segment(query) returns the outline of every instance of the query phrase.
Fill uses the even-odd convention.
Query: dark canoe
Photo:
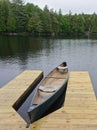
[[[69,76],[68,71],[67,63],[65,62],[63,63],[50,72],[41,82],[38,87],[34,95],[34,97],[28,110],[28,115],[30,120],[30,124],[31,123],[41,118],[42,116],[49,108],[58,98],[58,96],[59,98],[65,89],[66,89]]]

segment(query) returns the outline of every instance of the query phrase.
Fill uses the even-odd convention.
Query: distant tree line
[[[37,6],[31,3],[24,4],[23,1],[24,0],[0,0],[0,34],[4,34],[5,33],[9,34],[14,33],[25,33],[37,35],[62,35],[77,34],[75,35],[84,34],[97,33],[97,15],[96,13],[90,14],[83,14],[85,13],[79,14],[72,14],[72,12],[70,12],[67,14],[63,15],[61,11],[61,9],[57,12],[52,9],[49,9],[47,5],[45,6],[43,10],[41,9]]]

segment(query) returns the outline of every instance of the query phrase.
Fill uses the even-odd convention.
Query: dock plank
[[[97,128],[97,103],[96,98],[91,81],[90,76],[89,78],[89,73],[85,71],[86,72],[81,71],[79,72],[70,72],[70,76],[67,90],[66,95],[65,103],[63,107],[56,111],[37,121],[30,125],[30,130],[66,130],[96,130]]]
[[[19,130],[29,130],[29,128],[26,128],[26,123],[20,116],[13,108],[14,107],[12,107],[14,103],[18,101],[19,103],[20,98],[26,95],[27,92],[28,94],[28,91],[32,90],[35,84],[38,80],[42,80],[40,79],[44,76],[43,75],[42,71],[38,70],[34,71],[35,70],[29,71],[31,70],[26,70],[28,71],[25,71],[15,78],[5,85],[5,86],[0,89],[0,130],[14,130],[12,129]]]

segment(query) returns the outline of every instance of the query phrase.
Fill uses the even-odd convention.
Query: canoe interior
[[[67,81],[68,73],[68,69],[64,69],[66,70],[63,72],[58,72],[60,71],[56,68],[48,74],[47,77],[45,77],[43,81],[40,83],[37,91],[35,95],[34,99],[32,103],[32,105],[35,104],[37,105],[44,102],[44,101],[55,93],[58,89],[62,87],[62,86],[65,81],[66,79]],[[44,90],[39,89],[40,86],[44,88],[46,90],[47,88],[47,91],[42,91]],[[53,89],[52,88],[54,88],[54,92]]]

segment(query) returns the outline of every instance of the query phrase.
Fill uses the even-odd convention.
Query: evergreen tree
[[[15,32],[16,30],[16,19],[12,9],[12,5],[10,3],[9,9],[7,23],[7,31],[10,32]]]
[[[63,21],[63,31],[65,34],[69,34],[70,32],[70,26],[69,15],[65,15],[63,19],[64,23]]]
[[[96,31],[97,33],[97,15],[95,13],[90,17],[92,17],[91,20],[91,32],[95,33]]]
[[[43,30],[44,32],[51,33],[52,31],[51,18],[49,10],[47,4],[44,8],[42,16],[42,18]]]
[[[25,33],[26,30],[28,18],[28,15],[26,11],[25,12],[25,7],[22,5],[17,4],[13,4],[13,11],[15,16],[16,22],[16,31],[19,32],[23,32],[24,31]]]
[[[50,11],[51,23],[52,32],[53,34],[57,34],[59,31],[59,25],[58,16],[53,10],[52,8]]]
[[[0,32],[6,32],[7,30],[7,22],[8,18],[9,6],[9,0],[0,0]]]
[[[78,30],[77,28],[77,33],[84,33],[85,31],[85,23],[84,25],[85,20],[82,14],[81,16],[80,13],[77,17],[77,26]]]
[[[59,21],[59,32],[64,32],[64,28],[63,25],[64,27],[63,17],[61,9],[59,11],[58,23]]]
[[[39,13],[33,13],[31,18],[29,19],[28,24],[28,31],[34,33],[43,31],[42,30],[42,26],[40,18],[38,14]]]

